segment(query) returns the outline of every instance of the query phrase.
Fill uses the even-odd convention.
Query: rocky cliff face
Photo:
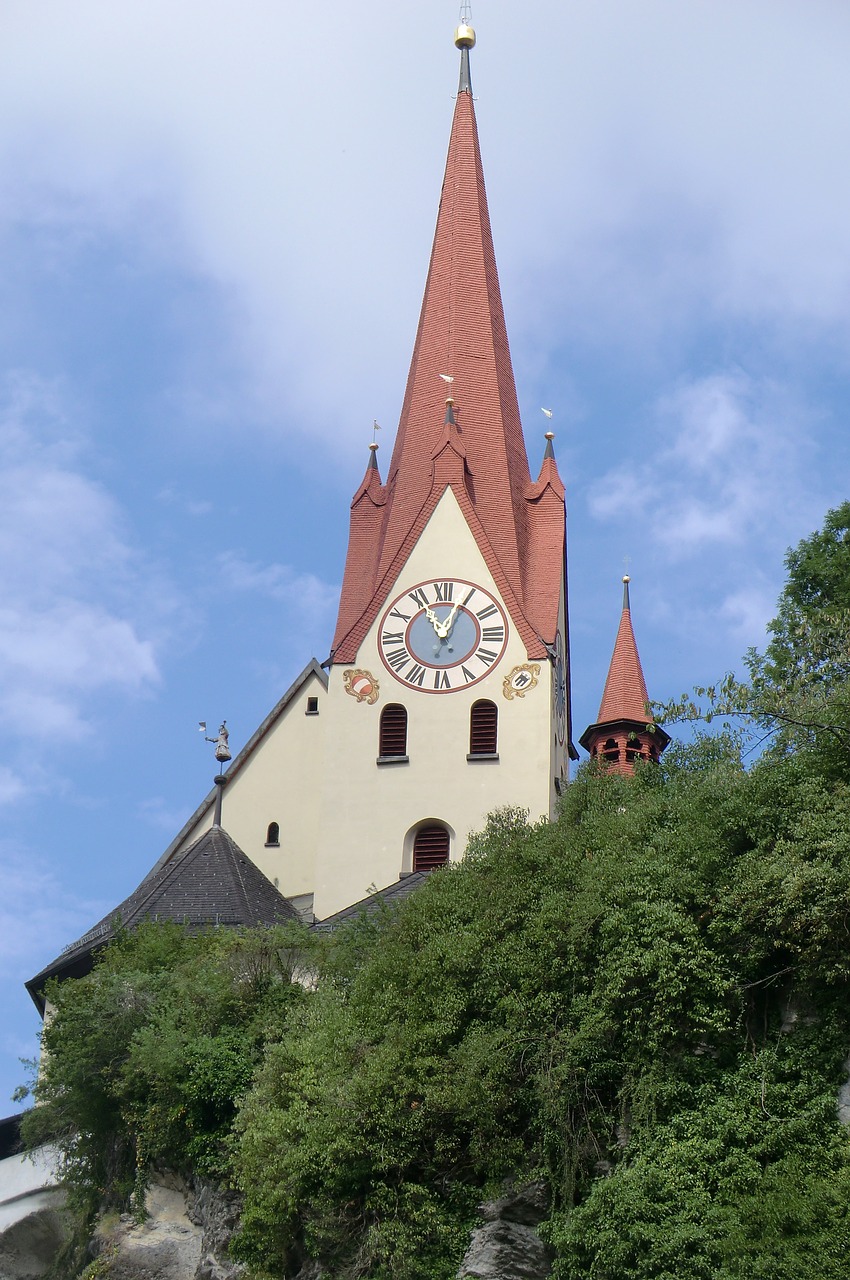
[[[240,1198],[201,1181],[191,1185],[166,1174],[151,1186],[146,1197],[147,1218],[140,1224],[129,1214],[102,1220],[91,1243],[92,1274],[103,1280],[239,1280],[246,1268],[228,1258],[228,1244],[238,1225]],[[545,1280],[551,1273],[552,1251],[541,1240],[536,1229],[548,1214],[548,1199],[544,1184],[538,1182],[513,1190],[501,1198],[479,1206],[484,1223],[473,1234],[457,1280]],[[0,1236],[0,1280],[42,1280],[66,1237],[59,1201],[24,1218]],[[307,1263],[296,1280],[321,1280],[326,1274],[318,1263]]]
[[[551,1275],[553,1252],[540,1238],[536,1229],[548,1214],[548,1194],[544,1182],[534,1182],[515,1190],[497,1200],[486,1202],[479,1207],[485,1223],[473,1233],[470,1245],[458,1272],[458,1280],[544,1280]]]
[[[179,1179],[165,1177],[150,1187],[146,1200],[147,1219],[137,1224],[129,1214],[115,1221],[102,1223],[95,1236],[92,1247],[97,1260],[98,1276],[114,1280],[237,1280],[245,1268],[227,1258],[227,1245],[238,1222],[239,1198],[205,1183],[188,1186]]]
[[[51,1202],[41,1204],[4,1229],[0,1227],[0,1279],[5,1280],[42,1280],[65,1240],[66,1231],[62,1207],[62,1197],[56,1192]]]

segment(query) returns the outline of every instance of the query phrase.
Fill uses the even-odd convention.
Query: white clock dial
[[[392,675],[408,687],[431,693],[451,693],[477,683],[495,667],[504,653],[508,636],[507,618],[499,602],[484,588],[465,580],[451,578],[420,582],[401,593],[388,606],[381,619],[378,640],[381,659]]]

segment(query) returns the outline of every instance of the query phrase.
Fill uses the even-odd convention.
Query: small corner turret
[[[631,621],[629,575],[623,575],[623,601],[621,619],[597,720],[586,729],[579,741],[592,757],[605,761],[609,767],[624,775],[633,775],[635,761],[641,759],[657,762],[670,740],[669,735],[653,721],[646,687]]]

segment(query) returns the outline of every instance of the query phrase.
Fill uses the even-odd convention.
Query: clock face
[[[449,579],[423,582],[403,592],[390,603],[381,619],[378,640],[382,661],[393,676],[406,686],[430,693],[450,693],[477,683],[495,667],[503,655],[508,637],[507,618],[500,604],[483,588],[465,580]]]

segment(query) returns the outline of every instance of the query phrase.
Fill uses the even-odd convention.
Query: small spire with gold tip
[[[455,32],[454,40],[456,47],[461,50],[461,63],[459,87],[458,92],[471,94],[471,80],[469,52],[476,42],[476,35],[470,21],[470,4],[466,3],[461,5],[460,20]]]
[[[630,574],[624,574],[622,580],[624,585],[623,604],[623,610],[630,610],[630,603],[629,592]]]
[[[545,438],[547,442],[544,454],[544,459],[549,458],[554,459],[554,452],[553,443],[555,436],[554,432],[548,430],[545,434]]]

